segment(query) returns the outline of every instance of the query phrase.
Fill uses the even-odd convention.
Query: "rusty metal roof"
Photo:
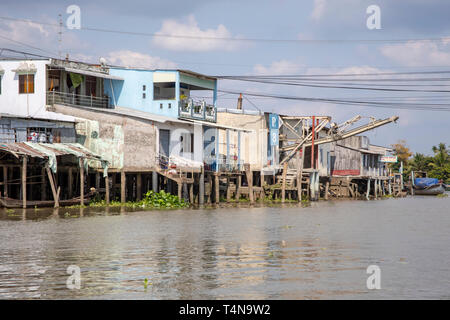
[[[20,142],[16,143],[0,144],[0,151],[8,152],[18,157],[19,155],[23,156],[24,155],[32,157],[43,158],[47,158],[49,154],[44,152],[47,150],[52,153],[56,156],[69,155],[74,155],[80,157],[91,159],[95,159],[102,160],[100,156],[91,152],[80,144],[74,143],[56,143],[52,144],[44,143],[30,143]],[[36,144],[36,148],[32,147]]]

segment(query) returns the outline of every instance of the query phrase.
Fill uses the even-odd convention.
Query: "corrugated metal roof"
[[[76,143],[57,143],[53,144],[41,143],[33,143],[17,142],[19,143],[0,144],[0,151],[8,152],[14,154],[16,157],[20,155],[25,155],[33,157],[42,158],[47,158],[49,155],[42,150],[47,150],[57,156],[68,155],[74,155],[80,157],[91,159],[95,159],[102,160],[100,156],[91,152],[87,149],[81,145]],[[36,144],[36,148],[32,147]]]

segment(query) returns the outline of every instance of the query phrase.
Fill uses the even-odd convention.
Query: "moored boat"
[[[443,183],[439,182],[439,180],[434,178],[416,178],[415,177],[413,186],[415,195],[436,195],[441,194],[445,192],[445,188]]]

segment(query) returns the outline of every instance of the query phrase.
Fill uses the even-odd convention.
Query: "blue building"
[[[110,68],[110,75],[116,76],[124,79],[123,81],[110,79],[105,82],[104,90],[106,95],[110,97],[110,107],[129,107],[137,110],[168,117],[183,119],[192,119],[211,122],[216,122],[217,79],[212,77],[207,76],[185,70],[153,70],[118,68]],[[201,98],[195,98],[200,94]]]

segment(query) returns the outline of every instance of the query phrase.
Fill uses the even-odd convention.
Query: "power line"
[[[416,42],[440,42],[450,40],[450,37],[420,38],[410,38],[388,39],[284,39],[262,38],[227,37],[212,37],[204,36],[180,35],[156,33],[152,33],[129,31],[92,27],[80,27],[80,30],[93,31],[98,32],[140,36],[170,38],[181,39],[204,40],[219,40],[224,41],[247,42],[283,43],[312,44],[329,44],[352,43],[400,43],[413,41]],[[36,21],[28,19],[0,16],[0,19],[12,21],[18,21],[43,25],[58,27],[58,24]]]

